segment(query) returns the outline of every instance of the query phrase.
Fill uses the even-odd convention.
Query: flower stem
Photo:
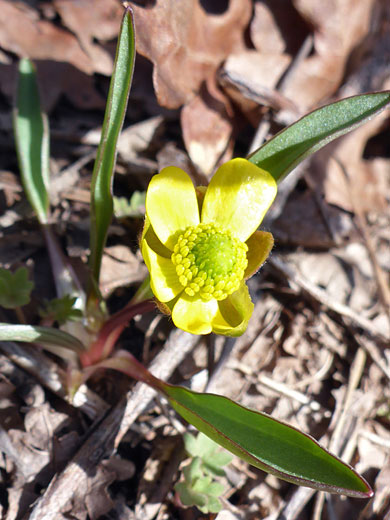
[[[83,367],[86,367],[98,362],[108,357],[111,353],[121,333],[131,319],[138,314],[143,314],[152,310],[155,308],[155,304],[153,300],[145,300],[145,301],[132,305],[127,306],[110,317],[102,327],[99,332],[97,338],[92,344],[88,351],[80,356],[80,360]]]

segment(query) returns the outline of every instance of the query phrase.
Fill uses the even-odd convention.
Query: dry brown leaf
[[[211,80],[208,84],[203,86],[199,94],[183,107],[181,114],[181,123],[184,142],[189,155],[194,164],[206,175],[210,175],[221,158],[224,154],[224,160],[231,159],[231,147],[227,148],[232,135],[232,111],[229,103],[225,96],[218,90]]]
[[[288,82],[285,87],[284,94],[292,100],[299,107],[302,114],[319,105],[324,100],[335,93],[340,85],[344,71],[345,60],[343,56],[331,55],[322,57],[314,54],[301,62],[290,77]]]
[[[343,77],[347,60],[351,51],[359,44],[369,31],[374,0],[334,0],[326,2],[319,0],[294,0],[294,5],[299,12],[315,29],[314,36],[314,48],[315,54],[306,59],[298,66],[285,89],[284,93],[300,106],[303,112],[319,103],[325,98],[333,94],[339,86]]]
[[[20,200],[20,193],[22,192],[22,188],[20,182],[17,178],[12,172],[6,171],[0,171],[0,191],[2,191],[4,195],[5,202],[5,206],[8,207],[12,206],[14,203]]]
[[[251,38],[255,48],[263,53],[277,54],[281,54],[285,51],[286,45],[279,27],[276,22],[274,14],[270,7],[264,4],[265,3],[256,2],[254,8],[254,14],[250,29]]]
[[[389,167],[389,161],[380,158],[367,160],[363,159],[363,153],[368,139],[379,132],[385,123],[387,114],[384,112],[374,119],[340,140],[334,155],[346,169],[349,178],[348,182],[339,164],[333,160],[329,160],[327,165],[326,176],[324,183],[324,191],[326,200],[329,204],[334,204],[348,211],[354,212],[354,208],[351,197],[351,187],[349,183],[353,183],[354,198],[358,200],[362,211],[376,210],[384,212],[388,207],[386,200],[386,176],[385,172]]]
[[[102,269],[100,283],[100,289],[102,294],[106,297],[117,287],[123,287],[132,283],[142,281],[146,275],[146,267],[140,261],[131,251],[128,247],[121,245],[111,246],[106,248],[102,260]]]
[[[320,0],[293,0],[293,4],[303,17],[316,28],[315,35],[315,49],[318,54],[324,56],[331,54],[345,56],[368,31],[373,5],[376,0],[329,0],[327,3]]]
[[[132,125],[124,129],[120,134],[117,146],[117,150],[123,161],[130,162],[138,158],[139,155],[146,151],[153,142],[156,141],[163,132],[163,118],[160,114],[160,116],[153,117]],[[98,144],[100,139],[100,130],[96,134],[98,139],[96,144]]]
[[[309,189],[302,193],[293,193],[288,200],[281,214],[273,223],[273,232],[278,243],[309,248],[315,248],[326,249],[334,246],[335,238],[342,241],[349,237],[353,225],[350,218],[341,214],[340,210],[331,207],[327,207],[327,226],[317,203]],[[334,232],[335,237],[331,236],[330,229]]]
[[[51,59],[55,61],[67,62],[89,74],[93,73],[93,66],[90,58],[80,45],[76,37],[69,32],[45,20],[40,20],[37,11],[23,4],[14,4],[5,0],[0,0],[0,47],[18,55],[41,60]]]
[[[63,23],[69,30],[65,30],[49,20],[41,19],[38,11],[21,2],[12,2],[5,0],[0,0],[0,47],[19,55],[41,60],[49,60],[68,63],[88,74],[95,72],[110,75],[112,71],[113,61],[111,54],[93,39],[106,40],[114,39],[118,34],[123,13],[123,7],[115,0],[56,0],[53,5],[61,17]]]
[[[213,74],[224,59],[231,53],[244,48],[243,32],[248,24],[251,14],[251,0],[230,0],[228,9],[221,15],[208,15],[201,6],[199,0],[173,0],[169,2],[157,0],[152,7],[144,8],[133,2],[128,2],[133,7],[137,33],[137,51],[154,63],[153,80],[156,93],[160,105],[170,108],[177,108],[192,99],[204,80]]]
[[[92,41],[92,37],[100,40],[107,41],[116,38],[119,32],[120,24],[124,11],[121,3],[116,0],[54,0],[53,5],[59,13],[64,24],[77,35],[84,45]]]
[[[275,87],[283,74],[291,62],[291,58],[287,54],[265,53],[261,53],[255,50],[246,50],[239,53],[231,54],[224,64],[221,74],[222,84],[231,92],[231,87],[240,92],[240,97],[251,100],[257,104],[261,104],[275,108],[293,108],[289,105],[285,107],[285,101],[275,89]],[[245,104],[242,100],[239,105],[245,110]],[[249,103],[248,108],[252,107]],[[237,102],[238,99],[234,96]]]
[[[113,502],[108,492],[107,488],[115,479],[116,475],[111,469],[106,467],[102,464],[99,464],[97,468],[96,474],[88,479],[88,488],[87,493],[80,494],[80,507],[84,498],[85,502],[83,504],[86,508],[88,512],[89,518],[98,520],[97,519],[108,512],[113,506]]]
[[[197,170],[188,156],[188,154],[176,146],[176,144],[172,142],[168,142],[157,154],[158,170],[161,170],[166,167],[173,166],[183,169],[191,178],[195,185],[199,186],[203,185],[207,185],[208,181],[207,177]]]
[[[56,104],[63,93],[76,108],[85,110],[104,109],[105,105],[105,101],[104,97],[96,88],[95,77],[86,74],[67,63],[48,61],[38,63],[38,74],[42,95],[42,101],[46,111],[50,111]]]
[[[98,44],[94,43],[94,39],[103,40],[107,41],[115,38],[119,32],[121,19],[123,15],[123,8],[117,0],[54,0],[54,6],[60,15],[65,26],[69,28],[77,37],[82,47],[87,53],[92,61],[94,71],[107,75],[111,75],[113,64],[113,60],[110,54]]]

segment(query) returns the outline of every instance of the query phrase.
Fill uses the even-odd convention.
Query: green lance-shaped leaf
[[[4,323],[0,323],[0,341],[17,341],[31,343],[38,343],[47,347],[56,346],[64,348],[79,353],[86,350],[86,347],[75,337],[63,331],[47,327],[26,325],[17,325]]]
[[[224,448],[251,464],[286,481],[324,491],[360,498],[368,498],[373,495],[373,491],[364,479],[351,467],[324,449],[313,438],[286,424],[265,414],[244,407],[225,397],[213,394],[202,394],[177,386],[168,384],[154,376],[127,351],[118,351],[114,356],[89,367],[89,372],[85,371],[86,378],[99,368],[109,368],[120,371],[145,383],[164,395],[172,406],[184,419]]]
[[[284,423],[265,414],[248,409],[222,396],[194,392],[184,388],[163,383],[158,381],[159,390],[163,392],[173,408],[186,420],[219,444],[249,463],[286,481],[324,491],[362,498],[369,498],[373,493],[368,484],[349,466],[325,450],[311,437]]]
[[[113,211],[112,183],[116,157],[116,150],[117,142],[124,120],[133,73],[135,53],[135,41],[134,28],[131,10],[127,7],[122,23],[118,41],[113,73],[111,80],[100,142],[93,172],[91,190],[91,245],[90,264],[92,279],[90,290],[90,295],[97,296],[97,290],[102,256],[109,226],[111,222]]]
[[[49,182],[49,134],[47,117],[41,110],[35,68],[29,59],[20,59],[16,104],[13,119],[17,154],[24,190],[41,224],[47,223],[49,206],[48,186]]]
[[[390,91],[368,94],[350,97],[323,107],[310,113],[277,134],[248,157],[251,162],[271,173],[278,183],[304,159],[324,146],[334,139],[353,130],[382,111],[390,102]]]
[[[78,298],[78,304],[81,309],[84,305],[84,294],[69,263],[63,254],[57,240],[48,223],[49,207],[49,126],[46,114],[41,111],[39,95],[34,65],[27,59],[22,59],[19,64],[19,75],[15,109],[14,114],[14,127],[16,146],[22,181],[26,195],[30,202],[42,226],[48,249],[57,290],[59,296],[70,293]]]

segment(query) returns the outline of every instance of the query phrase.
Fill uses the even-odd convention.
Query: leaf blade
[[[40,343],[44,345],[53,345],[68,349],[78,353],[86,350],[86,347],[75,337],[61,330],[51,328],[42,326],[22,325],[14,324],[0,323],[0,341],[17,341],[29,343]]]
[[[253,465],[284,480],[324,491],[362,498],[372,497],[372,490],[362,477],[344,462],[329,453],[312,438],[290,426],[262,413],[250,410],[224,397],[213,394],[202,394],[164,383],[163,391],[172,406],[181,416],[215,441],[236,455]]]
[[[35,284],[28,279],[28,272],[25,267],[21,267],[13,273],[5,268],[0,268],[0,306],[9,309],[13,308],[14,309],[26,305],[30,302],[31,292]]]
[[[390,91],[353,96],[320,108],[306,115],[288,127],[282,130],[249,156],[248,160],[270,173],[278,183],[304,159],[338,137],[353,130],[376,115],[390,104]]]
[[[135,41],[134,26],[131,9],[127,7],[122,22],[117,47],[113,73],[110,84],[100,143],[98,149],[93,171],[91,189],[91,246],[90,263],[92,279],[90,292],[96,296],[102,256],[109,226],[111,222],[113,211],[112,183],[116,157],[116,145],[123,124],[133,75],[135,55]]]
[[[47,117],[41,110],[40,101],[35,68],[32,62],[26,58],[22,58],[19,63],[18,85],[16,99],[16,105],[13,115],[13,122],[16,148],[23,186],[27,197],[37,216],[40,223],[45,225],[48,221],[49,199],[48,191],[49,177],[49,133]]]

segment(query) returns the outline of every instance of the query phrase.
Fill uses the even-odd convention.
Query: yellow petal
[[[146,212],[152,226],[156,234],[162,243],[172,251],[179,233],[189,226],[195,226],[199,224],[199,210],[194,186],[190,178],[182,169],[175,167],[167,167],[151,179],[147,192],[146,199]]]
[[[247,240],[259,226],[276,195],[277,189],[276,182],[270,174],[245,159],[237,158],[222,165],[212,178],[207,190],[203,204],[201,221],[205,223],[217,223],[243,242]]]
[[[244,277],[247,279],[257,272],[258,270],[265,261],[269,255],[272,249],[274,242],[272,234],[268,232],[262,231],[256,231],[246,242],[248,248],[247,257],[248,261],[248,265],[245,271]]]
[[[149,245],[147,241],[144,238],[141,243],[141,250],[146,266],[147,264],[151,279],[151,288],[156,298],[162,302],[168,302],[174,298],[183,290],[183,286],[181,285],[174,266],[170,259],[161,256],[154,251]]]
[[[247,328],[249,320],[252,314],[254,306],[251,300],[248,289],[245,283],[243,281],[239,289],[224,300],[219,302],[219,313],[216,314],[212,324],[212,329],[215,333],[234,337],[242,335]]]
[[[152,248],[154,252],[163,257],[170,259],[172,254],[172,252],[165,246],[161,242],[154,231],[153,227],[149,224],[151,223],[146,215],[145,219],[144,226],[141,237],[141,243],[146,240],[150,248]]]
[[[215,316],[219,312],[217,300],[204,301],[200,299],[190,297],[183,293],[178,299],[172,310],[172,320],[177,327],[187,332],[194,334],[209,334],[212,330],[211,323]]]

